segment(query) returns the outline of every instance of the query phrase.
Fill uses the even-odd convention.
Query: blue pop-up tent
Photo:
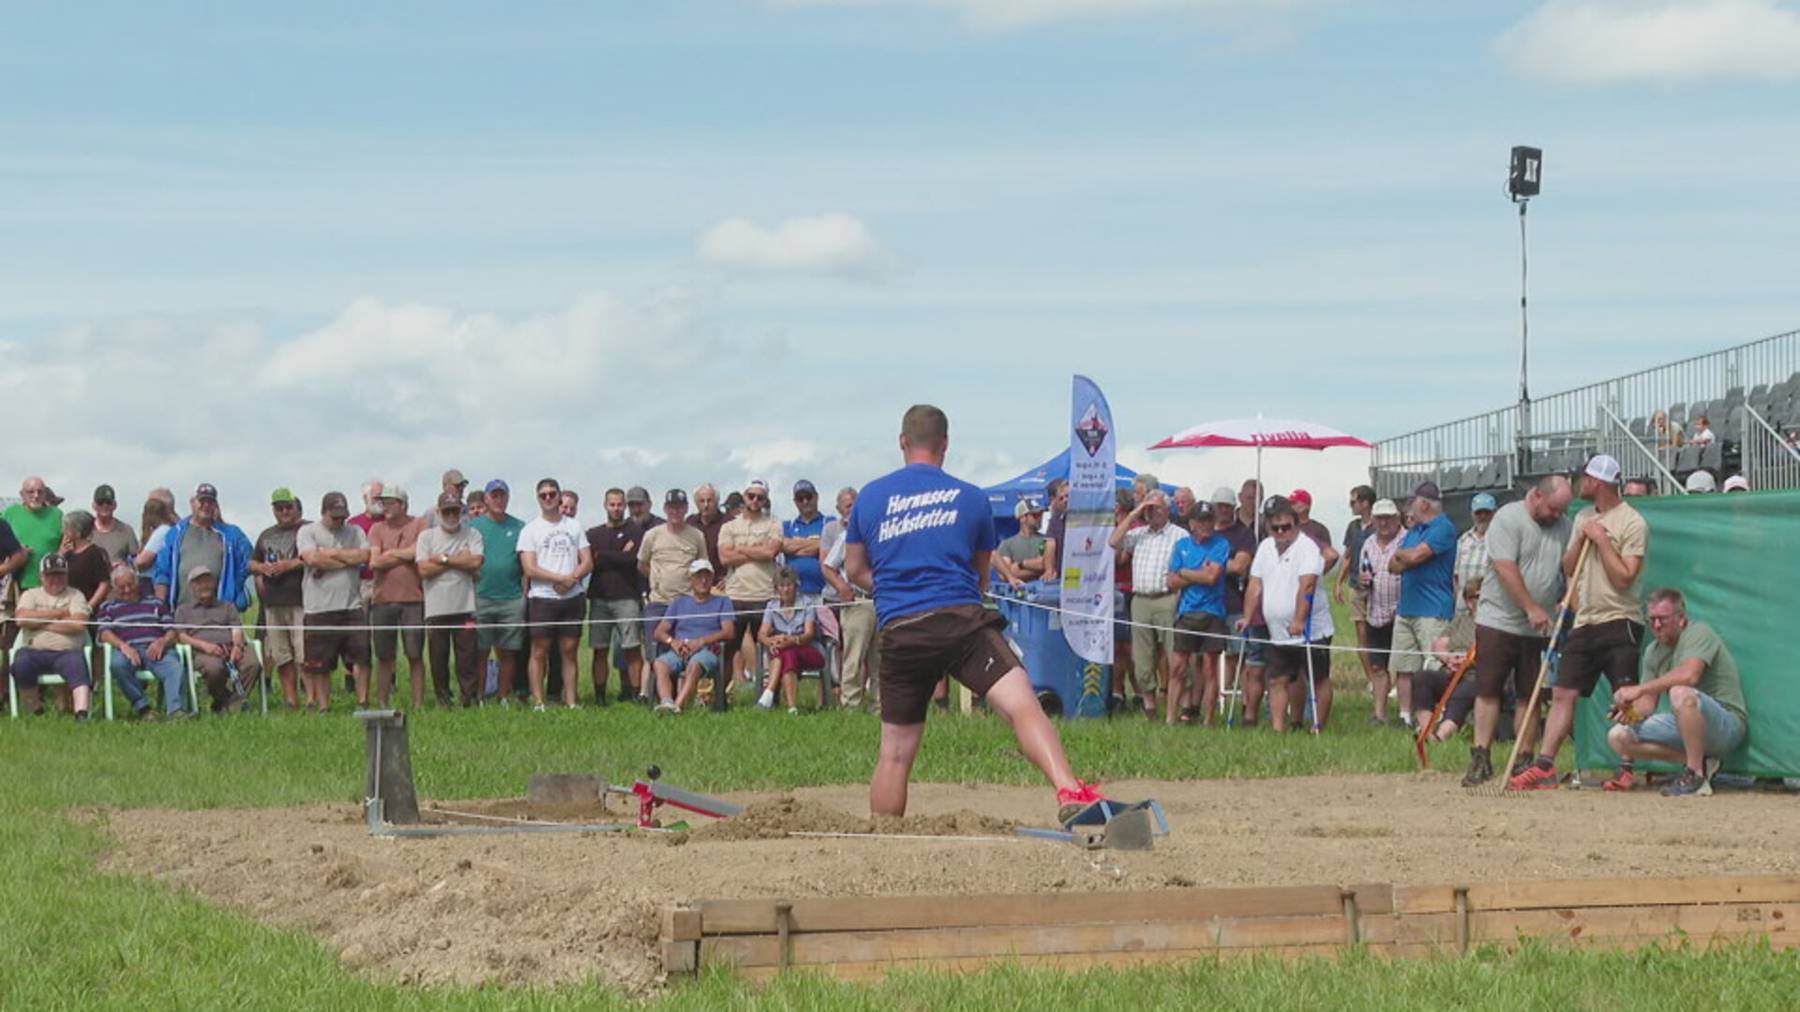
[[[1050,481],[1059,477],[1066,479],[1070,473],[1069,450],[1065,448],[1062,452],[1040,465],[1012,478],[986,488],[999,536],[1003,538],[1017,532],[1018,524],[1014,517],[1014,510],[1020,498],[1031,497],[1038,499],[1047,509],[1048,505],[1045,489]],[[1137,473],[1121,464],[1115,465],[1117,487],[1130,488]],[[1167,493],[1173,494],[1175,486],[1164,484],[1161,488]]]

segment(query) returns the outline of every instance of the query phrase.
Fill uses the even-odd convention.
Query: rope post
[[[775,908],[777,927],[779,968],[784,971],[790,967],[792,962],[791,937],[791,919],[792,905],[790,901],[783,900],[776,903]]]
[[[1467,886],[1459,886],[1454,889],[1455,915],[1455,927],[1457,951],[1461,955],[1467,955],[1470,942],[1470,926],[1469,891]]]
[[[1346,944],[1352,946],[1359,945],[1361,941],[1360,922],[1360,915],[1354,889],[1343,888],[1341,892],[1341,898],[1346,928]]]

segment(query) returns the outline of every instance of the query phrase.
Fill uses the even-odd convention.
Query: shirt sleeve
[[[1690,626],[1686,635],[1682,636],[1671,664],[1671,669],[1689,659],[1700,659],[1708,671],[1713,667],[1722,643],[1718,636],[1708,627]]]
[[[1322,576],[1324,571],[1324,564],[1323,555],[1316,543],[1309,538],[1304,547],[1299,569],[1300,575]]]
[[[1432,523],[1425,532],[1425,543],[1431,547],[1434,556],[1440,557],[1447,556],[1454,557],[1459,537],[1452,523]]]
[[[1271,543],[1265,540],[1255,549],[1249,573],[1250,576],[1266,580],[1269,574],[1274,553],[1266,547]]]
[[[863,528],[863,514],[866,497],[860,494],[853,505],[852,511],[845,526],[844,541],[848,543],[865,543]]]
[[[1648,525],[1641,517],[1636,517],[1619,536],[1617,548],[1621,556],[1627,558],[1646,556],[1649,530]]]
[[[1501,560],[1517,563],[1519,554],[1520,544],[1519,530],[1511,523],[1496,523],[1490,524],[1486,541],[1490,560]]]
[[[9,557],[21,550],[23,546],[17,539],[10,525],[4,521],[0,519],[0,558]]]

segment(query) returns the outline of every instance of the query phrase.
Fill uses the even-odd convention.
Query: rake
[[[1565,634],[1564,627],[1582,575],[1592,542],[1584,537],[1577,558],[1575,566],[1553,622],[1538,674],[1527,706],[1517,714],[1515,736],[1508,762],[1489,784],[1478,788],[1472,792],[1485,796],[1502,796],[1524,740],[1523,729],[1530,715],[1535,713],[1546,676],[1560,652]]]
[[[1476,648],[1472,645],[1452,669],[1447,687],[1437,702],[1428,721],[1419,728],[1415,740],[1415,749],[1421,769],[1430,769],[1426,749],[1427,743],[1440,721],[1448,702],[1454,694],[1460,682],[1475,660]]]

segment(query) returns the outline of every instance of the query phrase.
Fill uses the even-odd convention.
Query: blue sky
[[[1800,326],[1800,199],[1793,186],[1800,5],[1786,0],[1579,0],[1483,4],[1220,0],[722,0],[674,4],[9,5],[0,52],[0,304],[1,396],[18,405],[59,389],[61,408],[17,413],[0,464],[77,490],[111,479],[128,499],[153,484],[221,483],[231,507],[285,482],[307,497],[378,474],[427,484],[444,465],[526,481],[548,471],[581,488],[811,476],[828,485],[859,482],[892,464],[895,421],[907,403],[930,399],[952,413],[955,466],[977,479],[1001,478],[1054,452],[1065,437],[1069,373],[1091,373],[1111,397],[1124,446],[1141,446],[1196,421],[1265,411],[1378,437],[1510,402],[1516,388],[1516,218],[1502,191],[1507,148],[1528,142],[1546,149],[1545,195],[1531,206],[1535,393]]]

